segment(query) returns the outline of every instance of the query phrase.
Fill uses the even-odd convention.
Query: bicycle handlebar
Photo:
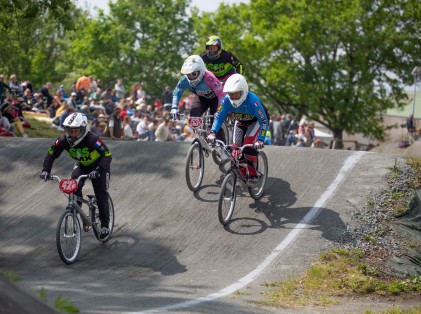
[[[246,144],[240,147],[235,145],[228,145],[223,142],[223,141],[216,139],[215,138],[215,142],[221,146],[224,150],[227,150],[227,148],[235,149],[236,150],[240,150],[242,153],[244,149],[248,147],[254,147],[254,144]]]
[[[54,175],[50,175],[50,180],[55,180],[59,182],[61,181],[61,178],[58,176]],[[84,178],[88,178],[90,177],[86,174],[87,175],[81,175],[75,180],[79,183],[80,180]]]

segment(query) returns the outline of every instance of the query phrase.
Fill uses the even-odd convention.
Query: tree
[[[1,13],[0,14],[0,40],[3,44],[1,49],[0,60],[1,67],[0,70],[2,73],[17,74],[18,79],[26,79],[31,77],[32,82],[36,85],[40,85],[44,83],[48,80],[54,80],[63,76],[59,73],[55,72],[54,66],[55,62],[60,56],[60,52],[57,48],[56,41],[64,35],[65,31],[73,27],[72,15],[76,9],[70,0],[52,0],[48,1],[36,0],[29,1],[23,0],[0,0]]]
[[[160,97],[166,84],[175,84],[182,62],[182,56],[186,54],[193,40],[190,34],[191,24],[190,18],[185,13],[188,6],[189,0],[121,0],[114,2],[110,2],[110,12],[107,16],[100,10],[97,18],[82,19],[80,27],[70,36],[71,42],[66,58],[74,71],[80,74],[85,73],[101,78],[109,86],[114,86],[115,80],[120,77],[124,79],[126,88],[133,83],[142,83],[147,93],[156,97]]]
[[[416,64],[420,64],[420,13],[416,0],[392,0],[388,1],[372,0],[311,1],[301,0],[292,1],[284,0],[277,1],[257,0],[250,4],[217,11],[210,23],[223,37],[224,41],[237,48],[237,55],[245,64],[247,78],[257,93],[283,112],[292,112],[307,115],[309,119],[317,121],[329,128],[337,139],[342,139],[343,131],[353,134],[357,132],[379,139],[383,138],[383,131],[377,119],[386,109],[403,105],[406,97],[403,87],[411,82],[411,70]],[[211,21],[205,17],[205,21]]]

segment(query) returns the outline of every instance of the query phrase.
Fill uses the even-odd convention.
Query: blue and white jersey
[[[238,108],[234,108],[228,96],[225,96],[222,101],[215,116],[215,120],[212,127],[212,131],[216,133],[218,132],[222,124],[225,120],[228,114],[233,114],[234,120],[245,123],[250,123],[254,121],[259,121],[260,127],[260,131],[258,136],[258,140],[264,141],[266,136],[266,132],[268,129],[269,124],[269,120],[264,107],[256,94],[249,92],[245,100]]]

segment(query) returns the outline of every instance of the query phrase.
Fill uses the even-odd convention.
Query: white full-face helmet
[[[206,67],[202,58],[198,55],[191,55],[185,60],[181,69],[181,73],[185,75],[186,75],[190,85],[193,87],[197,86],[202,79],[205,73],[206,69]]]
[[[88,132],[87,126],[88,124],[87,117],[83,114],[78,112],[70,114],[63,123],[66,138],[70,145],[72,147],[80,143],[87,134]],[[70,129],[80,129],[80,134],[76,137],[71,137],[69,133]]]
[[[229,77],[225,83],[223,91],[226,92],[234,108],[238,108],[245,100],[247,98],[248,92],[248,84],[245,78],[240,74],[234,74]],[[238,95],[234,95],[232,94],[237,94],[235,93],[239,93]]]

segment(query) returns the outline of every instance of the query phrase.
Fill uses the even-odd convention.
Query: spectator
[[[77,94],[74,92],[72,92],[69,99],[67,101],[68,106],[70,106],[74,108],[75,110],[79,110],[78,109],[76,102],[76,98]]]
[[[281,116],[279,119],[274,115],[271,120],[270,126],[271,136],[272,136],[271,141],[273,145],[275,145],[279,146],[284,145],[284,133],[282,121],[283,119]]]
[[[124,138],[127,139],[134,139],[134,136],[133,131],[131,127],[131,117],[128,115],[127,115],[124,120]]]
[[[172,106],[173,91],[169,85],[168,85],[164,87],[166,88],[165,89],[162,96],[162,103],[165,109],[165,110],[170,111]]]
[[[141,121],[137,124],[136,131],[138,135],[138,141],[147,141],[149,137],[149,131],[148,127],[149,123],[149,119],[147,115],[145,114],[146,115],[142,115],[142,117]]]
[[[406,120],[406,125],[408,133],[412,133],[416,132],[416,129],[414,121],[413,116],[411,113]]]
[[[120,115],[121,111],[121,107],[117,106],[114,111],[110,118],[108,128],[109,126],[109,134],[110,136],[113,140],[118,139],[123,139],[124,137],[124,128],[122,119]]]
[[[69,98],[66,93],[64,87],[64,86],[62,83],[59,87],[58,91],[61,92],[62,96],[62,97],[65,101],[68,97]]]
[[[115,95],[118,103],[121,99],[125,98],[125,93],[126,93],[124,84],[123,83],[123,79],[119,78],[121,79],[117,79],[117,83],[115,84],[114,89],[116,93]]]
[[[97,118],[93,120],[89,129],[90,132],[95,134],[99,136],[102,136],[102,131],[100,127],[100,122]]]
[[[146,93],[143,88],[143,85],[139,84],[138,83],[137,90],[137,99],[143,98],[146,103],[146,97],[147,97]]]
[[[90,82],[90,89],[89,91],[91,94],[97,92],[98,84],[97,86],[97,81],[91,76],[89,76]]]
[[[16,74],[12,74],[10,77],[9,86],[12,92],[12,94],[16,96],[17,97],[22,97],[23,95],[23,88],[21,84],[17,80]]]
[[[0,74],[0,107],[3,104],[6,98],[6,95],[5,90],[8,90],[9,94],[10,93],[11,95],[12,91],[8,84],[4,83],[4,75],[2,74]]]
[[[14,133],[14,127],[6,117],[3,117],[1,111],[0,114],[0,137],[9,137],[16,136]]]
[[[28,88],[26,88],[24,92],[24,97],[23,95],[24,102],[28,105],[28,109],[29,107],[31,108],[27,110],[32,110],[35,103],[35,99],[33,93],[32,95],[32,91]]]
[[[43,98],[45,98],[47,103],[47,107],[51,106],[52,103],[54,98],[53,97],[50,93],[50,90],[52,86],[52,84],[51,82],[47,82],[39,91],[43,96]]]
[[[9,100],[5,100],[5,102],[0,108],[1,115],[6,118],[7,118],[8,122],[13,125],[15,130],[19,133],[20,136],[24,137],[28,137],[28,136],[25,131],[17,112],[16,112],[11,103],[9,103]]]
[[[162,109],[163,107],[163,105],[160,99],[158,98],[156,98],[154,102],[154,112],[156,112]]]
[[[174,140],[171,133],[170,128],[170,118],[167,116],[161,119],[161,123],[158,126],[155,132],[156,141],[172,141]]]
[[[131,94],[131,96],[130,96],[134,103],[135,101],[136,103],[137,98],[138,99],[137,95],[138,83],[137,85],[136,83],[132,85]]]
[[[149,136],[148,140],[151,141],[155,141],[156,139],[155,134],[156,128],[158,124],[158,120],[156,119],[150,119],[150,121],[148,125]]]
[[[89,93],[91,84],[90,78],[85,74],[84,75],[78,78],[77,82],[75,88],[76,86],[76,92],[77,92],[83,88],[86,93]]]
[[[17,117],[19,118],[21,122],[23,127],[28,128],[30,128],[31,127],[29,121],[24,117],[23,112],[24,110],[28,111],[28,105],[30,109],[30,106],[25,103],[23,97],[18,97],[18,98],[15,102],[13,107],[16,113],[17,113]]]
[[[46,102],[44,99],[42,94],[40,93],[35,93],[34,96],[33,105],[32,110],[38,112],[45,112],[46,106]],[[54,118],[54,115],[53,116]]]

